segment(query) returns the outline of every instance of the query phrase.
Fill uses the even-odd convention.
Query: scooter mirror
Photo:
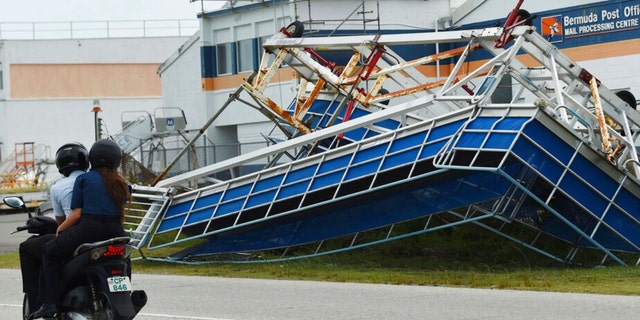
[[[15,209],[21,208],[25,205],[24,201],[19,197],[11,196],[12,197],[7,197],[3,198],[3,202],[8,206],[12,208],[17,208]]]

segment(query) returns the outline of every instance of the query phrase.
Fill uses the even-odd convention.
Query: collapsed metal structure
[[[289,37],[299,32],[296,22],[264,43],[265,54],[259,71],[246,80],[220,112],[234,100],[250,104],[274,122],[284,139],[266,133],[271,146],[158,182],[154,187],[136,186],[127,221],[137,247],[151,251],[163,248],[175,251],[157,259],[187,263],[226,261],[259,262],[317,256],[372,245],[469,223],[485,228],[555,260],[570,263],[581,248],[594,248],[602,252],[605,258],[626,265],[619,252],[640,253],[640,192],[637,148],[640,125],[640,114],[586,70],[548,42],[530,26],[427,33],[319,38]],[[264,92],[274,73],[284,64],[294,69],[300,77],[298,96],[289,106],[279,106]],[[461,44],[458,48],[406,61],[395,50],[404,46]],[[423,65],[456,60],[445,79],[429,79],[422,71]],[[540,236],[551,236],[571,248],[561,254],[537,245]],[[352,56],[342,68],[322,58],[327,52],[352,52]],[[507,85],[511,96],[506,101],[494,98],[497,87]],[[522,225],[534,235],[523,239],[522,233],[512,232],[511,225]],[[470,60],[470,52],[481,52],[483,59]]]

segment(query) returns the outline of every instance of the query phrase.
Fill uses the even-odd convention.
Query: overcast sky
[[[206,11],[216,9],[223,5],[226,1],[216,1],[206,0],[202,3],[198,0],[194,2],[187,0],[0,0],[0,22],[48,22],[75,21],[133,20],[193,19],[197,19],[197,15],[201,10],[203,3]]]

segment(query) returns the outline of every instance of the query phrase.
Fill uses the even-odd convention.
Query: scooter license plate
[[[110,291],[112,292],[116,292],[131,291],[132,287],[128,276],[115,276],[117,277],[113,277],[107,278],[107,283]]]

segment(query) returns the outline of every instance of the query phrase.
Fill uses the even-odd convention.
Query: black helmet
[[[68,143],[59,148],[56,152],[55,161],[57,167],[60,173],[67,177],[73,170],[79,170],[86,171],[89,167],[89,154],[86,148],[82,144],[78,143]]]
[[[92,146],[89,153],[89,158],[92,168],[104,167],[113,168],[117,168],[120,164],[122,157],[122,153],[120,148],[117,143],[112,140],[108,139],[102,139],[95,142]]]

